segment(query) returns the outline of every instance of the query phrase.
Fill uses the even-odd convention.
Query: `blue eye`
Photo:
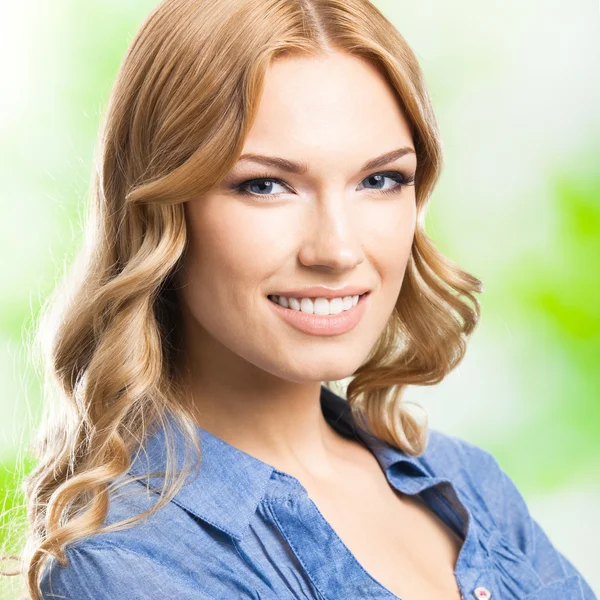
[[[388,172],[376,173],[369,176],[362,181],[370,181],[373,183],[378,184],[385,181],[386,178],[396,182],[396,185],[388,189],[372,188],[366,188],[389,194],[399,192],[403,187],[414,184],[414,176],[406,176],[400,172],[394,171]]]
[[[238,190],[240,193],[248,195],[276,195],[271,193],[274,184],[284,186],[283,182],[274,178],[263,177],[250,180],[248,180],[234,186],[234,189]],[[248,189],[254,187],[267,192],[266,194],[260,193],[260,191],[254,192]]]
[[[281,192],[274,194],[272,193],[273,183],[289,189],[286,183],[279,179],[264,174],[259,177],[243,181],[237,184],[233,184],[230,188],[241,194],[249,196],[278,196]],[[398,193],[403,188],[414,184],[415,179],[414,175],[406,175],[398,171],[391,171],[371,174],[361,182],[369,181],[373,184],[378,185],[382,182],[385,186],[385,180],[389,179],[395,182],[395,185],[387,189],[382,189],[378,187],[369,188],[365,188],[384,194]],[[259,188],[259,192],[249,190],[253,187]]]

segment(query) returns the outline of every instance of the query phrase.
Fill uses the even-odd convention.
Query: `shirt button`
[[[473,595],[477,598],[481,600],[489,600],[492,596],[491,592],[486,588],[484,587],[478,587],[473,591]]]

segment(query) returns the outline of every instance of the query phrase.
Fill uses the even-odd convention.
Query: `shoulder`
[[[479,482],[483,478],[487,480],[502,477],[502,469],[494,456],[487,450],[462,438],[441,431],[433,428],[428,428],[429,437],[426,449],[420,457],[424,463],[431,468],[436,476],[451,477]]]
[[[66,600],[139,600],[157,597],[173,597],[184,600],[191,599],[207,600],[212,596],[199,588],[194,578],[177,564],[183,544],[179,543],[169,533],[186,526],[182,523],[185,513],[172,503],[168,503],[163,508],[131,527],[100,533],[80,539],[65,548],[66,563],[63,565],[52,556],[45,566],[40,584],[41,596],[43,600],[58,598]],[[156,502],[157,495],[145,493],[145,488],[136,482],[132,482],[115,495],[111,494],[109,512],[102,526],[107,527],[134,517],[147,510]]]
[[[421,463],[434,477],[447,480],[451,483],[459,498],[476,517],[477,526],[493,530],[492,537],[495,541],[492,548],[492,557],[497,550],[504,559],[508,557],[513,564],[527,564],[529,569],[533,569],[542,585],[555,587],[540,587],[539,598],[555,597],[591,600],[597,600],[588,583],[570,561],[554,545],[547,534],[530,512],[526,501],[515,483],[490,452],[461,438],[430,428],[428,446],[419,459]],[[531,599],[539,597],[532,594]]]
[[[175,570],[151,556],[132,548],[119,546],[106,540],[101,542],[87,540],[66,549],[67,564],[63,566],[52,556],[44,572],[40,585],[41,599],[47,600],[60,598],[66,600],[117,600],[121,599],[140,600],[155,597],[165,597],[169,596],[184,600],[208,600],[209,594],[204,595],[182,571]]]
[[[419,457],[423,465],[434,476],[449,480],[463,501],[469,503],[469,508],[487,514],[500,529],[505,529],[511,525],[507,509],[515,503],[520,505],[524,503],[523,497],[514,482],[502,467],[492,453],[477,445],[459,437],[430,428],[428,445],[424,453]]]
[[[245,564],[234,539],[188,510],[178,502],[177,496],[150,515],[121,528],[120,524],[140,515],[156,504],[159,495],[137,482],[129,482],[115,494],[110,494],[109,511],[102,527],[120,527],[82,538],[67,546],[65,552],[67,562],[63,565],[53,557],[45,565],[40,585],[41,599],[84,600],[148,600],[152,598],[176,598],[180,600],[211,600],[215,598],[256,598],[254,587],[262,583],[247,579],[244,569]],[[261,598],[271,598],[267,589],[261,589]]]

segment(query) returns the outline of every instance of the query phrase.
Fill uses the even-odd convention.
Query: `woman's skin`
[[[414,175],[417,162],[410,130],[393,90],[379,71],[368,62],[339,52],[325,58],[287,57],[274,62],[267,74],[258,113],[242,152],[279,157],[308,165],[306,174],[296,174],[248,161],[239,161],[225,179],[208,193],[184,204],[190,241],[179,292],[183,306],[184,358],[194,414],[202,427],[240,449],[295,477],[312,489],[343,479],[356,480],[358,469],[372,468],[374,463],[357,449],[357,444],[338,435],[323,418],[320,405],[320,382],[348,378],[366,359],[392,313],[400,291],[414,235],[416,217],[415,186],[402,186],[390,178],[371,178],[375,173],[398,171],[407,178]],[[333,288],[357,284],[371,289],[363,319],[353,330],[337,336],[316,336],[300,332],[286,322],[272,309],[268,294],[319,284]],[[381,167],[360,172],[367,161],[405,146],[413,150]],[[253,183],[250,196],[231,189],[232,185],[263,176],[279,180]],[[381,192],[396,187],[396,193]]]

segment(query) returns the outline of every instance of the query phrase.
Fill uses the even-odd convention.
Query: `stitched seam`
[[[323,600],[327,600],[327,596],[323,593],[322,589],[318,586],[312,575],[306,565],[301,558],[295,545],[287,535],[284,530],[273,508],[273,502],[268,498],[267,503],[269,506],[275,523],[281,534],[286,540],[292,549],[296,557],[302,566],[306,574],[316,588],[322,596]]]
[[[434,486],[432,490],[437,498],[441,499],[441,504],[447,508],[447,511],[444,511],[445,515],[450,519],[455,527],[456,531],[460,532],[461,535],[463,535],[464,522],[458,515],[444,495]]]
[[[465,561],[464,570],[459,563],[460,559],[464,554],[465,558],[467,549],[466,547],[469,534],[474,526],[471,518],[467,524],[467,530],[463,537],[463,542],[457,558],[457,562],[455,566],[455,577],[460,589],[463,590],[463,586],[461,582],[463,575],[467,573],[468,569],[468,561]],[[435,496],[440,499],[440,503],[445,505],[448,509],[450,513],[455,515],[460,520],[458,516],[447,500],[434,486],[432,490]],[[458,491],[456,491],[457,496],[458,498]]]
[[[204,516],[199,514],[194,510],[187,506],[181,504],[176,497],[171,500],[171,502],[186,512],[193,515],[197,518],[209,524],[217,529],[233,538],[237,538],[237,534],[234,533],[228,529],[214,522],[210,519]],[[158,494],[158,491],[152,490],[153,493]],[[143,482],[137,482],[144,486]]]
[[[330,530],[337,539],[342,547],[349,556],[355,565],[373,582],[386,593],[392,595],[392,597],[399,598],[394,594],[379,581],[376,579],[367,571],[350,550],[336,532],[327,521],[319,509],[317,505],[313,502],[314,507],[319,514],[322,518],[327,524]]]
[[[183,576],[190,581],[195,584],[197,583],[180,571],[176,571],[173,566],[165,564],[162,560],[148,555],[136,550],[127,547],[123,547],[114,542],[106,540],[102,542],[91,542],[87,547],[83,548],[75,546],[69,550],[81,553],[87,549],[92,550],[104,550],[115,549],[139,556],[150,561],[154,561],[159,564],[164,568]]]
[[[232,541],[237,553],[245,564],[252,570],[253,566],[245,556],[241,552],[239,547],[241,543],[233,537]],[[262,598],[261,592],[253,586],[253,590],[256,595],[256,598]],[[269,591],[274,593],[273,588]]]

